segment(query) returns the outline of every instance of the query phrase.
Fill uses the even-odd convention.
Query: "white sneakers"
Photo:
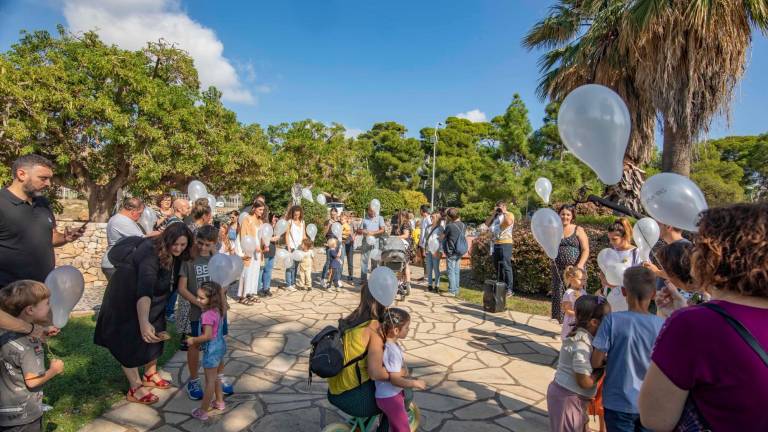
[[[295,292],[296,290],[295,286],[291,285],[287,287],[286,286],[286,290],[290,292]]]

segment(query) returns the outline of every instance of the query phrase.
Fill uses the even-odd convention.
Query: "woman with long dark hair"
[[[128,401],[143,404],[154,404],[159,398],[151,392],[150,388],[167,388],[171,385],[157,374],[156,363],[163,351],[164,332],[166,327],[165,312],[166,301],[172,290],[182,262],[188,259],[193,240],[192,232],[183,224],[170,224],[159,237],[152,238],[127,237],[116,244],[109,253],[109,259],[116,266],[116,271],[105,292],[94,335],[94,343],[107,348],[120,364],[129,383]],[[139,376],[138,368],[144,366],[143,378]]]
[[[586,263],[589,256],[589,241],[584,229],[575,224],[576,212],[576,207],[573,205],[562,205],[558,211],[560,217],[563,225],[563,237],[559,246],[558,254],[552,267],[552,300],[551,317],[561,323],[563,319],[563,313],[561,305],[564,292],[566,288],[563,282],[563,275],[566,267],[573,266],[586,272]]]

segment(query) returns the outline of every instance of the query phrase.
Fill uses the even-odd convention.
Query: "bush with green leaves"
[[[318,246],[325,244],[325,237],[323,234],[323,227],[329,216],[328,208],[324,205],[319,204],[315,202],[310,202],[306,200],[302,200],[301,204],[304,211],[304,219],[306,225],[313,224],[317,225],[318,233],[315,239],[314,244]]]
[[[414,213],[415,214],[419,214],[419,210],[420,206],[425,204],[429,204],[429,201],[425,195],[421,191],[409,190],[402,190],[399,192],[405,204],[405,208]]]
[[[378,199],[381,204],[380,214],[390,216],[397,210],[406,208],[406,202],[401,194],[390,190],[376,188],[362,192],[352,196],[347,203],[345,203],[347,209],[354,211],[358,217],[364,217],[366,210],[373,198]]]

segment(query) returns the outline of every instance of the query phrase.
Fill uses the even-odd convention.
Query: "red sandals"
[[[149,392],[140,398],[136,398],[135,394],[141,387],[135,388],[129,388],[128,394],[126,396],[127,402],[137,403],[146,405],[150,405],[158,402],[159,398],[158,396],[150,392]]]
[[[158,373],[155,372],[149,375],[144,374],[142,383],[144,387],[149,387],[161,389],[166,389],[171,387],[171,383],[159,377]],[[157,375],[159,380],[155,381],[151,379]]]

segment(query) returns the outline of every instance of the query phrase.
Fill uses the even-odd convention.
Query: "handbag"
[[[691,394],[689,394],[677,425],[674,432],[711,432],[712,430],[708,423],[696,405]],[[748,329],[720,306],[714,303],[708,302],[701,305],[721,315],[726,321],[753,350],[756,352],[768,368],[768,354],[759,344],[755,338]]]

